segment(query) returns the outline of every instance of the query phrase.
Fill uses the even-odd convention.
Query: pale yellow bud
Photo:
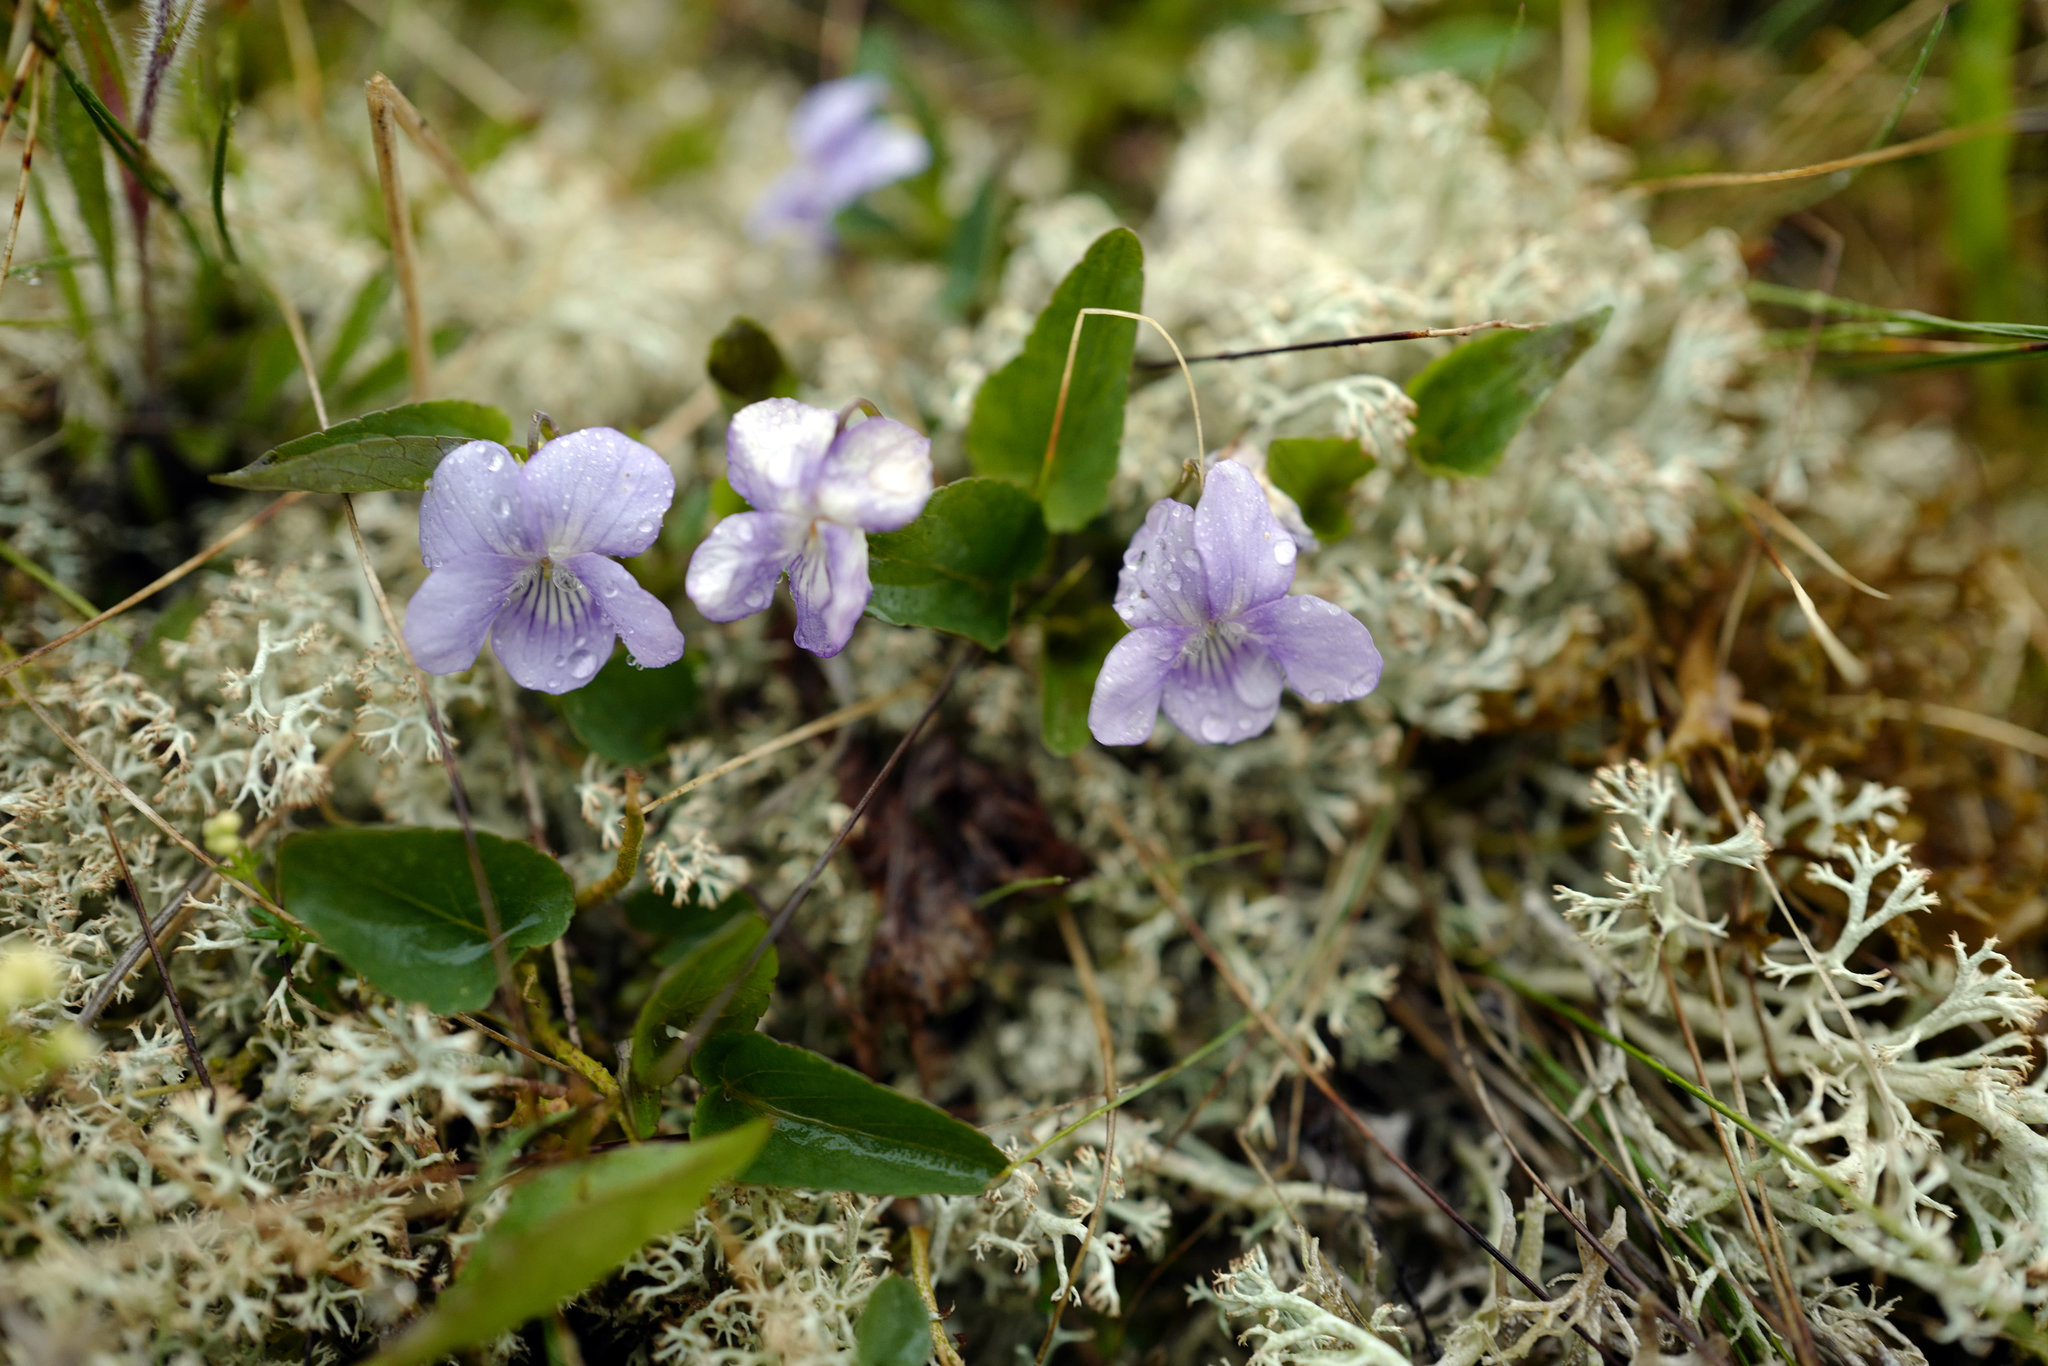
[[[23,945],[0,947],[0,1015],[22,1006],[45,1000],[57,994],[61,980],[59,966],[55,959],[39,948]]]
[[[202,842],[206,850],[217,858],[230,859],[240,854],[244,847],[241,835],[241,815],[230,808],[217,813],[206,820],[202,827]]]

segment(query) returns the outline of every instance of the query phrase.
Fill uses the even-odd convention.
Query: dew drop
[[[617,597],[620,590],[616,584],[607,582],[603,588],[602,592],[602,596],[608,599]]]
[[[1320,704],[1325,702],[1327,698],[1325,691],[1319,689],[1315,690],[1311,690],[1308,695],[1310,701]]]
[[[1306,613],[1313,611],[1313,600],[1305,597],[1298,600],[1300,611]]]
[[[747,595],[746,602],[750,610],[759,610],[766,605],[766,596],[758,592]]]
[[[1166,585],[1169,591],[1174,592],[1180,591],[1182,587],[1182,580],[1178,574],[1169,575],[1166,581]]]
[[[750,523],[742,521],[735,524],[734,533],[735,539],[741,542],[749,542],[753,539],[754,531]]]
[[[565,656],[558,654],[554,660],[554,666],[559,669],[564,666],[567,661]]]
[[[1200,725],[1201,738],[1211,743],[1219,743],[1227,738],[1230,728],[1226,720],[1219,715],[1212,715],[1203,719]]]
[[[580,679],[587,678],[596,671],[596,661],[594,655],[586,650],[578,650],[569,658],[569,667],[574,675]]]
[[[1283,539],[1275,542],[1272,547],[1273,558],[1277,564],[1284,566],[1293,564],[1297,556],[1297,548],[1291,539]]]
[[[572,646],[577,649],[581,649],[587,642],[587,636],[579,634],[572,640]]]
[[[486,462],[485,469],[487,473],[497,473],[503,466],[504,457],[502,453],[493,452]]]

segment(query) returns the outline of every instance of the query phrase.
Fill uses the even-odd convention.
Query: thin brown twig
[[[350,495],[342,495],[345,514],[360,564],[385,627],[413,673],[427,720],[433,732],[451,791],[451,798],[462,834],[506,1014],[516,1036],[529,1045],[521,999],[514,978],[494,895],[483,861],[465,788],[439,709],[431,694],[429,679],[416,663],[370,557]]]
[[[405,320],[411,399],[416,402],[424,401],[430,392],[432,356],[419,289],[416,258],[409,212],[397,159],[397,104],[404,98],[380,71],[366,83],[366,96],[373,137],[373,145]]]
[[[875,713],[916,690],[914,681],[881,695],[844,707],[791,730],[671,789],[640,808],[645,815],[726,775],[803,741],[828,732]]]
[[[1231,361],[1273,355],[1424,339],[1462,337],[1490,330],[1535,330],[1543,324],[1490,320],[1485,322],[1438,329],[1411,329],[1250,349],[1194,355],[1174,360],[1140,360],[1135,362],[1135,368],[1145,371],[1169,369],[1183,361],[1187,365],[1209,362]]]
[[[974,647],[972,642],[963,640],[955,649],[945,675],[918,718],[905,733],[830,842],[778,912],[745,961],[715,997],[704,1008],[684,1036],[669,1047],[656,1073],[654,1085],[665,1086],[680,1074],[714,1022],[719,1019],[739,989],[794,916],[829,863],[848,838],[879,791],[944,700]]]
[[[115,831],[110,811],[105,803],[100,802],[99,812],[121,875],[138,913],[142,934],[159,973],[166,998],[181,1035],[194,1072],[207,1092],[209,1112],[215,1104],[214,1084],[177,992],[152,928],[150,914]]]
[[[943,1366],[966,1366],[950,1336],[945,1330],[944,1319],[937,1302],[933,1284],[929,1250],[930,1230],[921,1224],[912,1226],[910,1233],[913,1278],[930,1319],[930,1331],[935,1350]]]

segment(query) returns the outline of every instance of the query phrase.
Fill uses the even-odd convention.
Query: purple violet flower
[[[739,410],[729,425],[727,479],[754,510],[723,518],[694,552],[686,575],[685,592],[707,619],[726,623],[767,609],[777,580],[787,570],[798,616],[795,644],[821,658],[837,655],[844,647],[872,595],[865,533],[900,529],[918,517],[934,489],[929,440],[902,423],[873,417],[841,430],[836,413],[787,398],[771,398]]]
[[[831,245],[833,217],[868,193],[926,170],[932,156],[925,138],[888,120],[877,112],[887,86],[872,76],[854,76],[823,83],[806,94],[791,116],[787,135],[799,162],[771,184],[748,217],[748,232],[759,240],[791,235],[820,250]]]
[[[1139,744],[1151,735],[1160,707],[1180,730],[1203,744],[1235,743],[1263,733],[1276,717],[1283,682],[1316,703],[1358,699],[1375,689],[1383,662],[1366,626],[1334,604],[1315,596],[1287,594],[1295,574],[1298,546],[1278,522],[1254,474],[1233,460],[1222,460],[1209,470],[1198,508],[1164,498],[1154,504],[1126,552],[1114,606],[1132,630],[1111,649],[1098,676],[1089,714],[1090,732],[1103,744]]]
[[[473,441],[446,455],[430,479],[420,509],[421,552],[431,574],[409,603],[403,633],[418,665],[432,674],[456,673],[473,665],[488,633],[497,657],[517,684],[554,695],[588,684],[622,636],[635,663],[652,667],[674,663],[683,653],[684,638],[668,609],[611,557],[637,556],[652,544],[676,488],[669,465],[652,449],[609,428],[589,428],[550,440],[523,464],[496,442]]]

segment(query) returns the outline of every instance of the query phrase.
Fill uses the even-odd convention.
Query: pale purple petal
[[[1339,702],[1364,697],[1378,685],[1383,661],[1367,627],[1335,604],[1311,595],[1288,596],[1247,610],[1238,620],[1273,655],[1285,673],[1287,685],[1313,702]]]
[[[1200,626],[1209,621],[1204,573],[1195,542],[1196,511],[1168,498],[1156,501],[1125,552],[1114,607],[1132,628],[1161,625]]]
[[[541,542],[525,501],[522,467],[501,444],[474,440],[445,455],[428,482],[418,513],[422,559],[430,570],[470,555],[497,555],[531,560],[541,554]]]
[[[837,417],[831,410],[814,407],[789,398],[771,398],[742,408],[729,423],[727,439],[727,480],[756,511],[813,515],[816,484],[837,428]]]
[[[1298,550],[1294,541],[1280,525],[1254,475],[1242,465],[1227,459],[1216,463],[1205,478],[1203,493],[1195,514],[1194,538],[1207,578],[1209,618],[1228,621],[1250,607],[1282,596],[1293,581]]]
[[[551,568],[535,564],[521,572],[490,633],[494,652],[515,682],[532,690],[558,695],[588,683],[612,650],[617,633],[582,580],[558,565]]]
[[[1167,716],[1189,738],[1208,744],[1236,743],[1260,734],[1270,726],[1277,713],[1283,682],[1282,668],[1262,644],[1239,628],[1225,627],[1195,635],[1167,676],[1162,701]]]
[[[834,214],[872,191],[923,172],[931,161],[930,146],[918,132],[879,120],[861,130],[828,156],[814,163],[818,197]]]
[[[874,76],[853,76],[821,83],[808,91],[794,109],[787,129],[791,148],[808,161],[830,157],[870,121],[886,93],[886,84]]]
[[[749,512],[726,517],[716,524],[694,553],[686,573],[685,592],[700,612],[711,621],[730,622],[768,608],[776,581],[802,550],[810,525],[804,519],[765,512]]]
[[[431,674],[451,674],[471,668],[515,581],[528,566],[523,559],[492,554],[469,554],[434,569],[409,602],[403,626],[405,641],[417,665]]]
[[[1089,729],[1097,741],[1106,745],[1141,744],[1150,737],[1156,722],[1167,676],[1195,629],[1173,625],[1139,628],[1122,637],[1109,651],[1098,675],[1088,714]]]
[[[542,446],[524,465],[525,491],[549,555],[557,558],[584,553],[624,556],[641,554],[651,545],[673,500],[675,481],[667,462],[650,448],[610,428],[588,428],[566,434]]]
[[[823,199],[817,170],[808,164],[801,164],[786,171],[771,184],[749,212],[745,229],[753,240],[766,242],[784,236],[798,237],[807,245],[821,251],[830,246],[832,239],[831,219],[837,211]]]
[[[832,444],[824,462],[815,497],[818,512],[830,521],[875,532],[896,530],[917,519],[934,489],[929,439],[906,425],[884,418],[870,418],[843,431]]]
[[[831,657],[843,650],[872,595],[865,533],[828,522],[819,522],[798,560],[790,569],[790,584],[798,619],[793,639],[797,646],[819,657]]]
[[[634,662],[645,667],[660,667],[677,662],[684,650],[684,637],[668,607],[644,588],[623,565],[599,555],[585,553],[562,562],[596,597],[598,609],[621,636]]]

